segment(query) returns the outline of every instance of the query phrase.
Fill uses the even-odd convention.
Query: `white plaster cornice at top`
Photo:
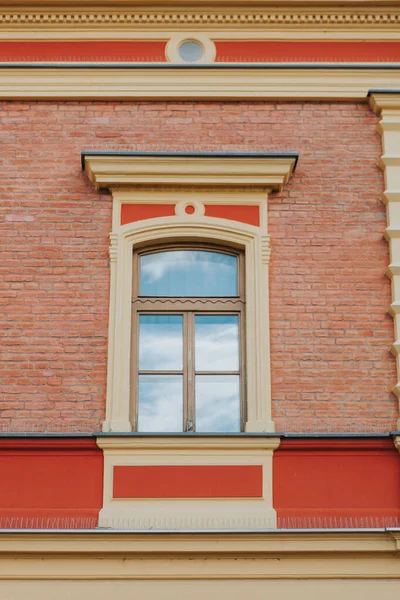
[[[292,9],[296,7],[303,8],[335,8],[339,10],[366,8],[389,8],[398,6],[398,0],[278,0],[232,0],[0,0],[0,8],[24,8],[39,9],[45,6],[54,9],[60,8],[64,9],[77,7],[102,9],[111,7],[118,9],[127,7],[138,9],[151,8],[158,9],[162,8],[175,9],[187,8],[200,9],[212,7],[215,11],[234,8],[248,9],[257,7],[262,9],[276,7]]]
[[[282,1],[256,0],[236,0],[231,1],[223,0],[171,0],[156,0],[148,2],[132,0],[82,0],[31,0],[0,1],[0,30],[3,38],[16,39],[23,33],[29,37],[29,31],[36,40],[49,31],[49,39],[56,39],[67,31],[76,35],[80,29],[83,37],[94,30],[114,32],[117,38],[126,29],[139,32],[144,28],[149,31],[172,33],[188,29],[227,31],[242,31],[246,40],[257,38],[257,32],[265,29],[298,31],[311,30],[323,39],[328,30],[335,30],[345,38],[350,32],[357,38],[361,28],[364,35],[377,29],[399,36],[400,8],[397,1],[372,1],[364,0],[338,1],[320,0],[316,2],[301,0]]]
[[[80,6],[88,6],[105,7],[110,6],[117,7],[126,6],[143,8],[144,4],[148,7],[180,7],[184,6],[201,7],[212,6],[216,8],[232,7],[233,6],[252,7],[256,6],[260,7],[277,6],[277,0],[0,0],[0,7],[18,6],[25,7],[37,7],[48,6],[57,7]],[[398,0],[279,0],[279,5],[286,7],[300,6],[339,7],[343,9],[347,7],[372,6],[385,7],[398,5]]]

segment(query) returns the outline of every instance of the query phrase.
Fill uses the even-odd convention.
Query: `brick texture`
[[[98,430],[104,416],[106,384],[106,356],[109,290],[108,236],[111,226],[111,197],[95,191],[80,170],[81,150],[240,150],[299,151],[301,156],[295,176],[282,195],[269,198],[269,229],[273,243],[271,262],[271,321],[273,412],[278,431],[382,431],[396,428],[397,401],[390,391],[396,381],[394,360],[388,352],[393,338],[393,322],[386,312],[390,303],[390,283],[383,273],[389,261],[388,246],[382,237],[385,227],[385,208],[379,199],[383,189],[383,177],[376,164],[381,152],[380,138],[375,130],[377,119],[365,104],[281,103],[19,103],[0,103],[1,153],[0,188],[4,215],[1,258],[2,352],[0,367],[0,430],[63,431]]]

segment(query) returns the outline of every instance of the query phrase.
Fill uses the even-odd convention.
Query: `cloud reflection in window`
[[[182,370],[183,362],[183,315],[152,315],[147,314],[139,316],[139,370],[155,370],[162,371],[173,370],[177,371]]]
[[[195,363],[196,371],[239,371],[239,338],[238,315],[195,315]]]
[[[240,384],[238,375],[198,375],[196,378],[196,432],[240,432]]]
[[[180,375],[139,375],[139,395],[138,432],[183,432],[183,377]]]
[[[238,292],[237,273],[237,256],[215,252],[199,250],[174,250],[148,254],[140,256],[140,296],[178,297],[228,297],[237,296]]]

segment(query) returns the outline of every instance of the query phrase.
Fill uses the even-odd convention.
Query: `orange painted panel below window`
[[[231,205],[205,205],[205,215],[208,216],[233,220],[252,225],[259,226],[259,206]]]
[[[113,498],[230,498],[251,497],[258,498],[262,497],[262,465],[228,466],[169,466],[114,466],[114,479]]]
[[[121,225],[141,220],[152,218],[175,215],[175,204],[121,204]]]
[[[277,511],[279,527],[361,527],[394,526],[400,524],[400,456],[391,439],[330,439],[284,439],[274,454],[273,485],[274,507]]]
[[[24,527],[29,528],[85,528],[96,527],[98,513],[102,505],[103,477],[103,456],[94,439],[89,438],[33,439],[6,438],[0,440],[0,528]]]
[[[399,62],[400,56],[400,42],[396,41],[381,42],[359,41],[267,41],[216,41],[217,54],[216,62],[225,62],[304,63],[310,63],[327,62],[338,63],[353,62],[358,63],[381,62]]]

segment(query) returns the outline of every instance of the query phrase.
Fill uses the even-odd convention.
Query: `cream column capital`
[[[370,90],[368,93],[369,100],[371,108],[377,115],[381,115],[383,111],[393,111],[400,110],[400,89],[398,90]]]

